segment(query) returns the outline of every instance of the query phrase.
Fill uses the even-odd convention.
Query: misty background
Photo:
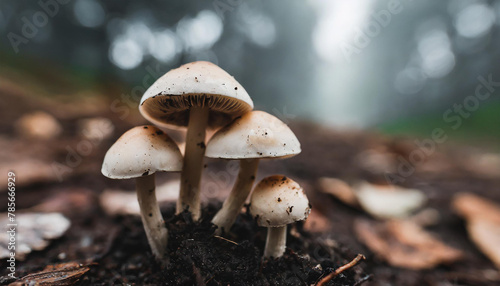
[[[198,1],[150,1],[42,0],[38,1],[0,1],[0,74],[22,82],[32,77],[46,81],[65,82],[66,77],[76,78],[80,89],[102,89],[109,98],[125,97],[136,103],[153,80],[169,70],[187,62],[205,60],[216,63],[235,77],[253,97],[256,108],[270,112],[283,119],[304,119],[339,128],[369,128],[392,134],[414,134],[427,137],[435,127],[448,128],[449,136],[500,143],[500,96],[495,92],[486,100],[480,102],[457,130],[450,129],[450,124],[443,119],[443,114],[475,93],[479,76],[500,81],[500,40],[498,36],[500,21],[500,2],[463,0],[438,1],[426,0],[416,1],[404,0],[382,1],[364,0],[254,1],[232,0]]]

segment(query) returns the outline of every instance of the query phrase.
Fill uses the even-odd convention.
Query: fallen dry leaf
[[[7,232],[10,228],[9,224],[17,224],[16,229],[16,259],[20,260],[24,260],[29,253],[34,250],[42,250],[49,245],[49,240],[58,238],[70,227],[70,221],[62,215],[58,213],[17,213],[15,217],[15,222],[10,222],[6,213],[2,213],[0,216],[0,223],[3,227],[3,230],[0,234],[0,259],[7,258],[10,252],[8,249],[9,233]]]
[[[359,207],[359,203],[356,195],[353,189],[345,182],[339,179],[323,177],[319,179],[318,183],[321,191],[325,193],[329,194],[335,197],[345,204],[355,207]]]
[[[397,160],[397,154],[393,153],[389,151],[384,148],[378,148],[376,149],[369,149],[358,154],[354,159],[355,164],[364,169],[373,173],[378,174],[392,173],[396,172],[397,166],[399,162]]]
[[[393,266],[417,270],[433,268],[440,264],[452,263],[462,258],[463,254],[461,251],[446,245],[416,224],[410,221],[394,220],[383,222],[376,222],[363,219],[357,219],[354,224],[354,229],[360,241],[364,243],[370,250]]]
[[[54,138],[61,134],[62,130],[62,127],[58,121],[51,115],[45,112],[41,111],[37,111],[32,113],[24,115],[15,122],[15,129],[19,134],[28,138],[45,139],[49,139]]]
[[[95,140],[101,141],[108,138],[112,136],[115,128],[111,120],[101,117],[93,117],[95,118],[80,119],[77,123],[78,128],[78,132],[84,137],[92,141],[97,141]]]
[[[466,219],[468,232],[471,239],[482,252],[500,269],[500,206],[497,205],[473,194],[467,193],[463,193],[456,195],[453,201],[453,207],[458,213]]]
[[[437,225],[441,218],[440,212],[435,209],[431,208],[427,208],[422,210],[407,219],[413,222],[422,227]]]
[[[426,203],[427,199],[424,193],[416,189],[408,189],[393,185],[378,185],[362,182],[357,184],[352,187],[343,181],[335,178],[320,178],[318,183],[322,192],[332,195],[349,206],[361,208],[362,209],[376,218],[382,219],[403,218],[410,216],[416,210],[420,208]]]
[[[91,210],[97,196],[94,191],[84,188],[68,188],[56,193],[45,197],[42,202],[28,209],[22,210],[29,212],[38,212],[42,213],[55,212],[61,213],[68,217],[75,217],[80,216],[87,211]]]
[[[455,210],[462,216],[468,220],[471,219],[479,219],[492,221],[500,224],[500,206],[493,203],[474,194],[468,193],[458,193],[454,198],[452,203]]]
[[[23,277],[17,281],[8,285],[11,286],[20,286],[25,285],[42,286],[68,286],[76,284],[84,274],[90,270],[90,264],[85,265],[74,262],[69,262],[65,263],[47,266],[44,270],[39,272],[30,274]]]
[[[498,269],[500,269],[500,224],[491,221],[478,219],[476,220],[472,220],[468,222],[467,227],[468,232],[471,239],[482,252],[495,264]]]
[[[481,176],[488,178],[500,178],[500,154],[492,153],[486,153],[472,152],[461,158],[461,162],[466,170]]]
[[[363,182],[355,187],[355,192],[358,200],[363,209],[375,217],[384,219],[408,217],[411,213],[424,205],[427,200],[426,196],[420,190],[414,189],[406,189],[398,186],[390,185],[376,185]]]
[[[322,233],[330,231],[332,229],[332,225],[329,219],[322,214],[320,212],[313,208],[310,213],[307,219],[304,223],[304,229],[311,232],[322,232]]]
[[[23,186],[27,186],[34,183],[45,182],[50,182],[57,181],[58,179],[57,175],[50,164],[37,159],[30,159],[26,158],[21,160],[5,161],[0,162],[0,174],[6,174],[11,171],[16,173],[16,186],[19,187]],[[3,176],[0,179],[0,191],[6,191],[7,181],[7,176]]]

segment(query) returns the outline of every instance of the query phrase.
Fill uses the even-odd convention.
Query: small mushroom
[[[160,171],[180,171],[182,168],[182,156],[178,147],[175,143],[169,136],[159,129],[153,126],[139,126],[129,130],[120,137],[108,151],[105,156],[101,171],[104,176],[114,179],[124,179],[135,178],[137,195],[139,203],[141,215],[148,241],[153,253],[158,260],[164,258],[168,237],[168,233],[156,199],[155,186],[155,172]]]
[[[218,131],[211,139],[207,145],[206,156],[212,158],[216,158],[240,160],[240,167],[238,177],[229,196],[225,201],[223,206],[213,218],[212,223],[218,226],[217,231],[219,235],[223,229],[229,231],[241,209],[251,190],[256,176],[258,164],[260,159],[268,158],[270,159],[291,157],[301,152],[300,143],[288,126],[277,118],[263,111],[252,111],[236,119],[234,122]]]
[[[251,198],[250,211],[255,218],[259,226],[268,228],[264,257],[281,257],[285,251],[286,245],[286,233],[287,225],[307,218],[311,210],[309,202],[303,190],[298,183],[282,175],[275,175],[266,178],[259,182],[254,189]]]
[[[253,109],[253,102],[243,87],[229,74],[214,64],[200,61],[187,64],[169,71],[154,83],[143,95],[139,109],[142,115],[148,120],[159,126],[170,127],[176,126],[181,127],[187,127],[186,143],[179,198],[177,204],[177,213],[183,212],[187,207],[196,221],[200,215],[200,182],[205,150],[206,128],[215,128],[223,126],[235,118]]]

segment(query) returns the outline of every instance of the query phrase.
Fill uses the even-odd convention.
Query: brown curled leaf
[[[20,286],[24,285],[43,286],[69,286],[73,285],[78,282],[83,275],[89,271],[92,264],[82,264],[75,262],[69,262],[65,263],[53,265],[49,265],[42,271],[35,273],[29,274],[23,277],[17,281],[8,285],[10,286]]]
[[[364,219],[357,219],[354,224],[354,229],[359,240],[365,244],[369,249],[379,257],[386,261],[392,266],[416,270],[425,269],[431,269],[441,264],[447,264],[455,262],[463,258],[463,252],[448,245],[432,235],[412,221],[394,220],[383,222],[376,222]]]
[[[452,204],[455,211],[465,219],[468,233],[470,238],[481,251],[500,269],[500,206],[491,201],[471,193],[460,193],[455,196]]]

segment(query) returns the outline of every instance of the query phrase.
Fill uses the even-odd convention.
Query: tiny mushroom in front
[[[142,115],[151,122],[160,126],[170,127],[174,126],[181,127],[187,127],[186,143],[179,198],[177,202],[177,213],[181,212],[188,208],[195,220],[199,219],[200,213],[200,182],[205,151],[206,128],[215,128],[223,126],[235,118],[253,109],[253,103],[247,92],[233,77],[216,65],[208,62],[193,62],[169,71],[155,82],[143,95],[139,109]]]
[[[178,147],[174,141],[166,134],[155,126],[139,126],[129,130],[120,137],[111,147],[106,154],[104,160],[101,172],[107,177],[114,179],[123,179],[136,178],[136,188],[142,219],[149,244],[155,257],[159,260],[164,259],[168,236],[168,233],[156,199],[155,188],[155,172],[160,171],[168,171],[166,172],[179,171],[182,169],[182,156]]]
[[[259,226],[268,228],[264,257],[281,257],[285,251],[286,243],[287,225],[298,221],[305,220],[311,211],[311,207],[304,191],[299,184],[283,175],[276,175],[265,178],[259,182],[254,189],[251,198],[250,212],[255,218]]]
[[[224,202],[223,206],[214,217],[212,222],[218,226],[217,233],[220,234],[223,230],[228,231],[234,223],[252,188],[256,176],[259,160],[264,158],[273,159],[290,157],[299,154],[301,150],[300,142],[288,126],[277,118],[263,111],[252,111],[243,115],[227,126],[215,133],[208,143],[205,156],[212,158],[217,158],[239,160],[240,167],[237,179],[229,196]]]

